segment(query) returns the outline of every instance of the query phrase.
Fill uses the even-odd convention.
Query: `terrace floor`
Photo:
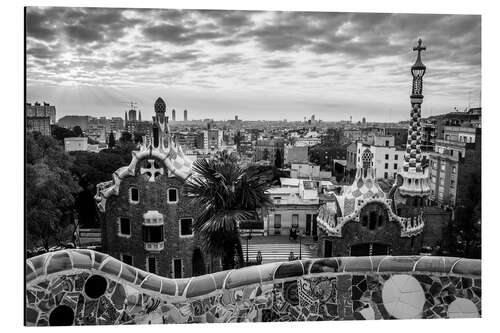
[[[301,244],[298,239],[296,240],[290,240],[287,235],[274,236],[252,236],[252,239],[248,243],[248,253],[249,261],[255,261],[257,253],[260,249],[263,259],[262,264],[276,262],[287,261],[291,252],[293,252],[295,257],[298,259],[300,252],[302,253],[302,259],[309,259],[318,257],[317,254],[317,242],[314,242],[312,237],[304,237]],[[242,239],[242,245],[244,257],[246,258],[247,249],[246,244],[247,240],[244,236]]]

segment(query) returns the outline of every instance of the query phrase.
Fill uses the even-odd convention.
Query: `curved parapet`
[[[146,272],[123,263],[108,255],[89,250],[64,250],[29,258],[26,263],[26,324],[31,325],[70,325],[176,323],[206,323],[216,322],[375,319],[478,317],[481,312],[481,261],[449,257],[414,256],[345,257],[303,260],[254,266],[184,279],[170,279]]]

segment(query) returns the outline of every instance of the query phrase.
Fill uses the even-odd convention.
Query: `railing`
[[[410,237],[418,234],[422,232],[424,227],[424,221],[422,213],[420,213],[420,214],[414,217],[407,217],[409,218],[401,217],[397,216],[397,219],[400,224],[402,228],[401,235],[404,237]]]
[[[79,246],[96,245],[101,245],[102,239],[102,233],[100,228],[80,228],[78,233],[79,239]]]
[[[260,321],[333,320],[477,317],[481,315],[481,261],[477,260],[450,257],[414,256],[343,257],[293,261],[260,265],[184,279],[170,279],[137,269],[105,254],[88,250],[63,250],[27,259],[26,265],[26,324],[39,326],[60,324],[71,325],[223,322]]]

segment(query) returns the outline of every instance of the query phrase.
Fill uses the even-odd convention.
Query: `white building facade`
[[[68,138],[64,138],[64,144],[65,150],[66,152],[79,151],[87,151],[88,149],[88,138],[86,137],[66,137]]]
[[[372,167],[375,169],[376,179],[395,179],[398,172],[403,165],[404,159],[404,150],[398,150],[394,145],[394,136],[374,136],[374,144],[370,144],[361,142],[357,142],[357,159],[356,163],[357,168],[362,168],[363,162],[361,159],[361,153],[367,148],[373,155]]]
[[[318,185],[316,181],[299,180],[297,187],[293,186],[274,188],[267,190],[272,199],[274,205],[268,209],[264,217],[264,227],[266,235],[289,235],[293,225],[295,227],[306,236],[317,236],[318,232],[316,219],[319,209]]]

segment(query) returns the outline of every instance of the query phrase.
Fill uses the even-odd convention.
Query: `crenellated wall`
[[[298,321],[369,319],[447,318],[468,317],[481,317],[481,262],[477,260],[446,257],[417,256],[401,257],[386,256],[376,257],[344,257],[306,260],[260,265],[184,279],[171,279],[158,276],[124,264],[110,256],[89,250],[64,250],[29,258],[26,263],[26,325],[68,325],[182,323]]]

